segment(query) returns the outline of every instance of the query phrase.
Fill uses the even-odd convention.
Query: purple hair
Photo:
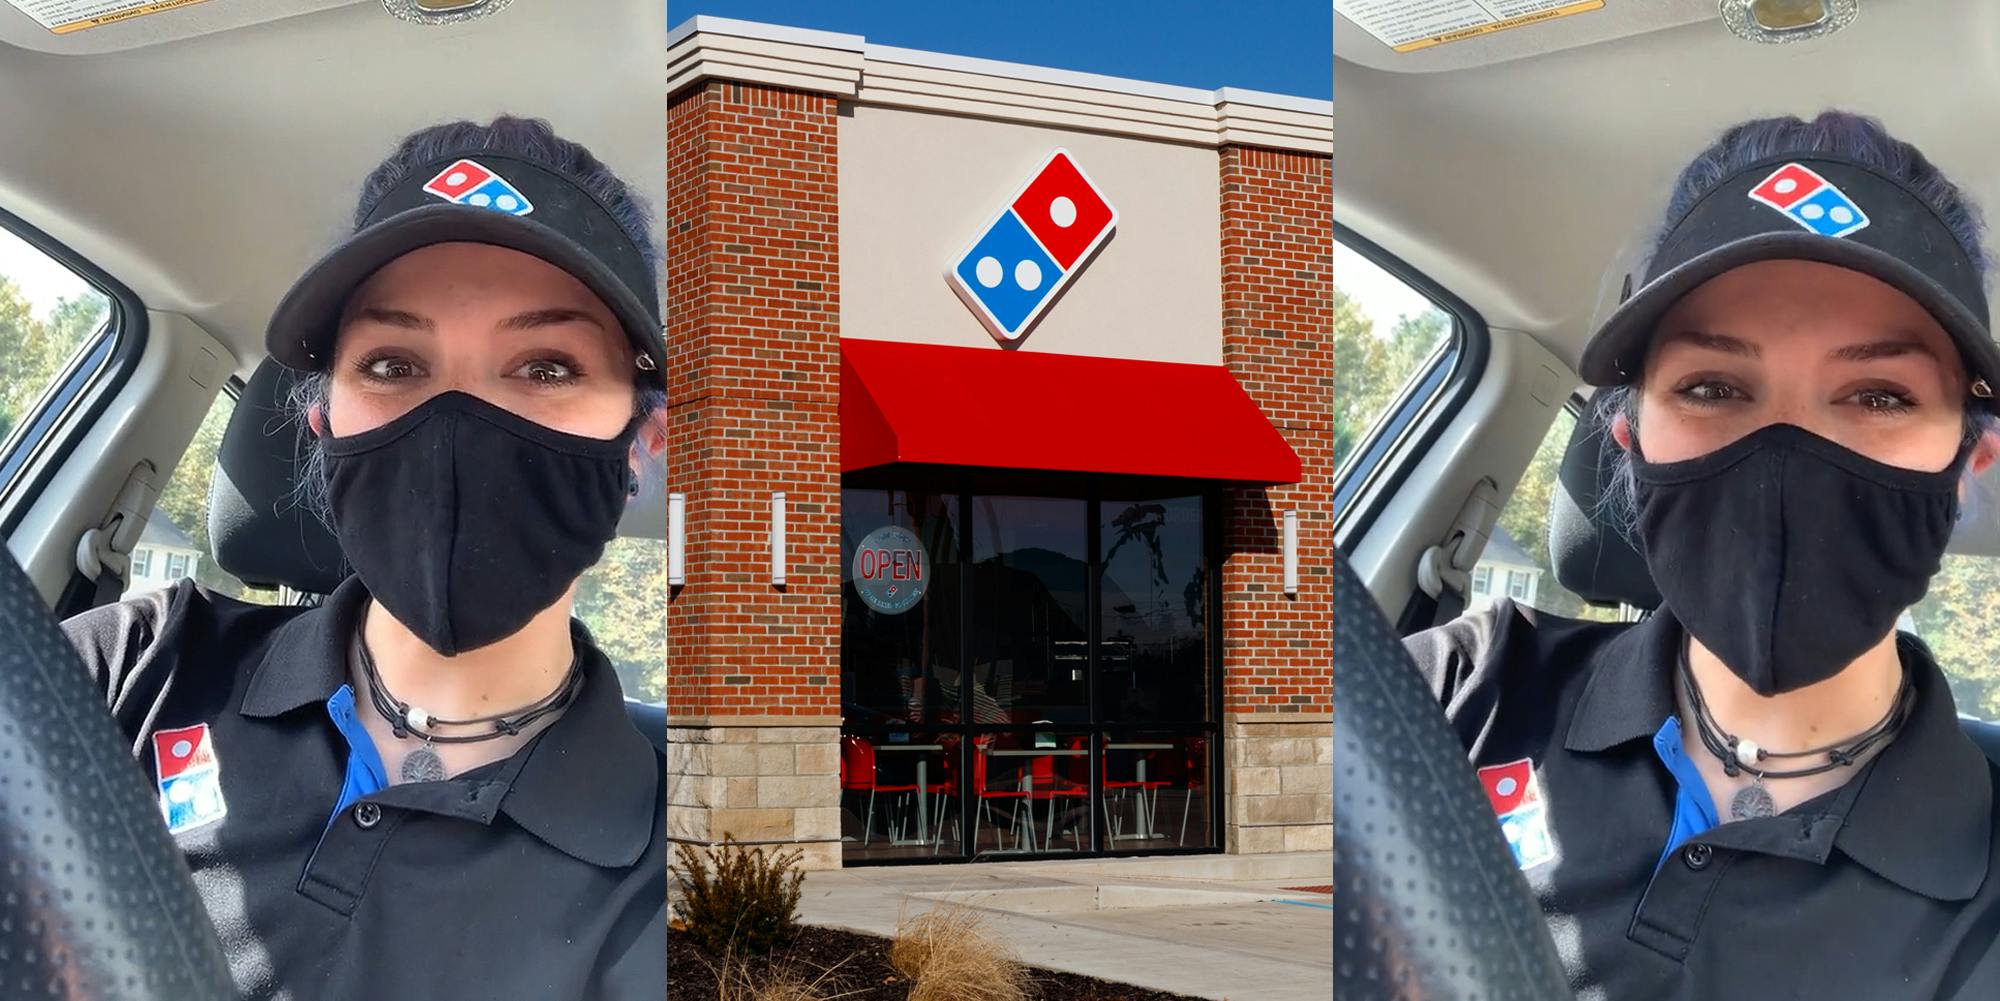
[[[1809,122],[1794,116],[1755,119],[1733,126],[1685,167],[1676,182],[1663,225],[1654,242],[1655,252],[1670,230],[1702,196],[1740,170],[1760,160],[1794,154],[1832,154],[1870,166],[1905,182],[1941,217],[1982,276],[1989,265],[1981,243],[1985,225],[1976,205],[1914,146],[1891,136],[1877,118],[1829,109]]]

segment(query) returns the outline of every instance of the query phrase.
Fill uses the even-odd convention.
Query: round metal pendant
[[[1774,801],[1769,792],[1760,784],[1752,784],[1737,791],[1732,800],[1731,815],[1733,820],[1754,819],[1775,815]]]
[[[400,770],[401,780],[407,783],[441,781],[446,775],[441,760],[428,744],[415,749],[404,758]]]

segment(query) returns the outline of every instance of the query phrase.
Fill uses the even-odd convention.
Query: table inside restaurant
[[[928,752],[941,752],[945,748],[940,744],[920,744],[891,742],[873,744],[877,754],[884,752],[927,752],[916,763],[917,837],[913,839],[897,839],[892,835],[889,842],[892,846],[925,845],[929,843],[928,812],[928,785],[927,776]]]
[[[1148,756],[1141,754],[1136,763],[1136,776],[1140,798],[1138,813],[1138,833],[1126,835],[1109,834],[1109,840],[1165,838],[1164,834],[1153,832],[1151,824],[1151,811],[1147,797],[1148,767]],[[1135,750],[1139,751],[1160,750],[1171,750],[1178,745],[1166,743],[1145,743],[1125,742],[1105,744],[1106,750]],[[1153,803],[1157,802],[1157,792],[1153,792]]]
[[[1085,756],[1090,753],[1087,748],[1059,748],[1003,749],[981,748],[982,753],[995,757]],[[1000,849],[988,854],[1000,854],[1034,852],[1032,806],[1027,829],[1029,845],[1026,849]],[[1033,773],[1031,768],[1022,772],[1020,788],[1029,794],[1029,801],[1032,805]],[[1050,823],[1053,828],[1053,802]]]

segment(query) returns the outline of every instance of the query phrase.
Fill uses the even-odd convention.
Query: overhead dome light
[[[404,20],[424,24],[451,24],[472,20],[490,15],[507,6],[510,0],[382,0],[385,9],[393,15]]]
[[[1739,37],[1762,43],[1781,44],[1822,37],[1844,28],[1855,19],[1860,0],[1721,0],[1720,12],[1725,25]]]

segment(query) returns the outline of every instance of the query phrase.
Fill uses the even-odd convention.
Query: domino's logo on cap
[[[521,191],[496,172],[471,159],[460,159],[443,169],[423,186],[423,190],[437,197],[453,203],[494,210],[517,216],[525,216],[533,211],[533,206]]]
[[[1778,210],[1798,225],[1819,235],[1838,238],[1847,236],[1868,226],[1869,218],[1859,205],[1837,187],[1812,170],[1798,163],[1788,163],[1773,172],[1749,192],[1749,199]]]

